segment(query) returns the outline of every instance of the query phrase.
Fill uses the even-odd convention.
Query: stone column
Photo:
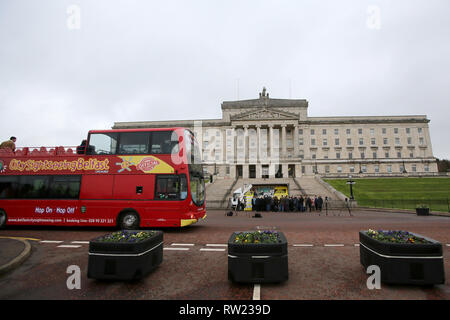
[[[294,159],[298,159],[299,155],[299,137],[298,132],[299,128],[298,124],[295,124],[294,127],[293,139],[294,153]]]
[[[269,124],[269,131],[268,148],[268,157],[270,161],[269,161],[270,163],[273,157],[273,147],[274,143],[273,130],[273,124]]]
[[[261,163],[261,125],[257,124],[256,127],[257,132],[256,143],[257,147],[257,151],[256,164]]]
[[[250,152],[249,147],[249,135],[248,130],[249,126],[248,125],[244,125],[244,162],[247,166],[249,162],[249,156]]]
[[[282,159],[286,159],[287,157],[286,139],[286,124],[282,124],[281,127],[282,130],[281,135],[281,149],[282,149],[281,153],[280,160]],[[284,173],[283,174],[284,176]]]

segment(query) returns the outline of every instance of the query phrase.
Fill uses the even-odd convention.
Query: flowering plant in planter
[[[154,231],[137,231],[121,230],[123,231],[118,231],[104,236],[97,239],[97,241],[102,242],[113,242],[126,243],[138,242],[143,241],[155,235],[157,233]]]
[[[367,232],[367,235],[374,239],[385,242],[394,243],[398,243],[421,244],[426,244],[431,242],[423,238],[417,236],[406,231],[387,231],[379,230],[377,231],[369,229]]]
[[[259,230],[260,231],[248,232],[239,232],[235,233],[234,243],[245,244],[270,244],[281,243],[282,241],[278,232],[276,231],[271,231],[267,230],[263,231]]]

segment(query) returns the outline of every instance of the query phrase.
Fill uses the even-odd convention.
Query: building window
[[[359,128],[358,130],[358,134],[362,134],[362,128]]]
[[[335,145],[339,145],[339,140],[337,137],[335,140]]]
[[[363,152],[359,155],[361,155],[361,159],[364,159],[365,157],[365,153]]]
[[[410,152],[410,158],[413,158],[414,157],[414,153],[412,152]]]
[[[421,134],[423,130],[422,128],[418,128],[418,133]]]
[[[315,139],[311,139],[311,145],[313,145],[313,147],[316,143]]]
[[[398,134],[398,128],[394,128],[394,134]]]
[[[316,154],[312,154],[312,159],[316,159]]]
[[[375,173],[379,173],[379,166],[377,165],[375,165],[374,168]]]
[[[303,138],[299,138],[299,145],[303,145],[304,143]]]
[[[376,145],[376,139],[375,138],[371,138],[371,145]]]
[[[420,145],[424,145],[424,138],[423,137],[419,137],[419,143]]]
[[[349,152],[348,154],[348,158],[350,159],[354,159],[353,158],[352,152]]]
[[[387,166],[387,171],[388,173],[392,173],[392,166],[390,165]]]
[[[389,152],[386,152],[385,154],[385,158],[389,158]]]
[[[337,128],[334,129],[334,134],[337,135],[339,134],[339,129]]]
[[[349,171],[351,172],[349,173],[354,173],[355,171],[355,167],[354,166],[350,166]]]
[[[327,130],[326,129],[322,129],[322,134],[325,135],[327,134]]]
[[[359,145],[363,145],[364,143],[364,139],[363,138],[359,138]]]
[[[396,137],[395,139],[395,143],[396,145],[400,145],[400,138]]]
[[[327,139],[324,138],[323,141],[323,146],[327,146]]]
[[[409,145],[412,144],[412,139],[413,138],[409,137],[407,138],[407,142]]]
[[[349,145],[351,145],[351,140],[349,137],[347,140],[347,145],[351,146]]]
[[[386,134],[386,128],[382,128],[382,134]]]
[[[325,173],[330,173],[330,167],[331,166],[327,165],[325,167]]]
[[[346,130],[346,134],[349,134],[347,135],[351,134],[351,129],[347,128]]]
[[[401,158],[401,152],[397,152],[397,158]]]
[[[337,168],[337,172],[340,173],[342,173],[342,166],[338,166]]]
[[[310,132],[311,135],[315,135],[315,130],[313,129],[311,129]]]
[[[417,171],[417,168],[415,164],[413,164],[412,167],[412,171],[415,172]]]
[[[298,133],[299,135],[303,135],[303,129],[298,129]]]
[[[375,134],[375,129],[374,128],[370,128],[370,134],[373,135]]]
[[[367,171],[367,166],[366,165],[362,165],[361,167],[361,171],[364,173],[368,172]]]
[[[406,128],[406,134],[410,134],[410,128]]]
[[[429,172],[429,165],[425,165],[424,167],[424,171],[427,172]]]
[[[373,152],[373,159],[377,159],[377,152]]]
[[[388,144],[388,138],[383,138],[383,144],[386,145]]]
[[[340,152],[336,153],[336,159],[340,159],[340,153],[338,153]]]

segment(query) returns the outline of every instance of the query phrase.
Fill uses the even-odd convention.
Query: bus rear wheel
[[[0,209],[0,229],[1,229],[5,228],[6,224],[7,218],[6,212],[2,209]]]
[[[120,214],[118,220],[118,226],[122,229],[128,230],[139,229],[140,224],[140,220],[139,216],[136,212],[132,211],[127,211]]]

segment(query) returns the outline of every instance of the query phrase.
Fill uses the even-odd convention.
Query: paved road
[[[164,261],[155,271],[139,282],[101,282],[87,278],[88,240],[112,231],[112,229],[86,228],[81,229],[16,227],[0,231],[0,236],[27,237],[32,245],[32,254],[20,267],[0,277],[0,299],[143,299],[182,300],[186,299],[201,300],[250,300],[258,296],[263,300],[332,299],[450,299],[449,279],[445,284],[432,287],[398,286],[382,285],[382,290],[368,290],[366,284],[367,276],[359,261],[358,231],[369,229],[402,229],[428,236],[444,244],[445,271],[448,279],[450,275],[450,218],[433,216],[421,217],[412,214],[368,211],[353,212],[353,217],[344,212],[303,214],[297,213],[263,213],[263,218],[251,218],[246,212],[232,217],[226,217],[223,211],[209,211],[207,220],[186,228],[164,230]],[[281,284],[256,286],[234,284],[227,280],[227,240],[233,231],[243,231],[256,229],[276,229],[284,232],[289,242],[289,280]],[[69,276],[66,272],[69,265],[78,265],[81,271],[81,289],[68,290],[66,283]]]

